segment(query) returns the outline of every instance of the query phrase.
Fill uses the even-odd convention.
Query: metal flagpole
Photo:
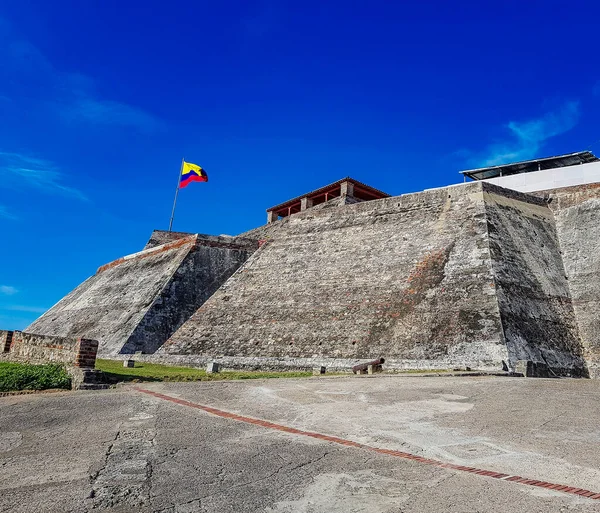
[[[171,231],[173,222],[176,204],[178,193],[180,186],[181,175],[182,175],[184,163],[184,158],[182,158],[182,161],[180,169],[178,176],[177,186],[174,201],[169,227],[168,231],[170,232]]]

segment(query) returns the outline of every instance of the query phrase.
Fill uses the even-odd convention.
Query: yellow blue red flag
[[[187,186],[190,182],[208,182],[208,176],[205,170],[201,166],[183,161],[181,177],[180,178],[179,188],[183,188]]]

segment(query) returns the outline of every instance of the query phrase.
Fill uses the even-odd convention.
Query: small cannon
[[[376,372],[382,372],[382,364],[386,361],[382,357],[375,360],[368,362],[356,365],[352,368],[353,374],[372,374]]]

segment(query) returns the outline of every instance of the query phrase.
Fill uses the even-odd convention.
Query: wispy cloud
[[[29,106],[34,99],[47,107],[64,119],[102,126],[123,126],[144,131],[154,131],[162,126],[158,118],[138,107],[103,97],[96,92],[95,79],[77,72],[59,70],[53,64],[41,51],[30,42],[22,38],[6,21],[0,18],[0,61],[3,65],[0,69],[0,97],[7,101],[16,98],[26,98]]]
[[[82,192],[75,188],[64,185],[63,180],[63,175],[57,166],[50,161],[19,153],[0,151],[0,175],[3,185],[10,184],[12,180],[13,185],[20,185],[24,182],[30,186],[34,187],[49,193],[59,194],[73,197],[83,200],[88,200]]]
[[[19,291],[15,287],[7,285],[0,285],[0,294],[7,295],[13,295],[17,293]]]
[[[107,100],[102,101],[89,97],[81,97],[65,106],[62,110],[62,115],[70,119],[78,119],[85,120],[98,125],[115,125],[129,127],[136,127],[145,131],[153,131],[160,127],[160,122],[153,116],[142,110],[123,103]]]
[[[547,113],[539,118],[523,121],[511,121],[506,126],[509,132],[508,140],[493,143],[481,154],[471,154],[470,162],[473,167],[483,167],[530,159],[538,156],[541,149],[546,141],[573,128],[579,120],[580,114],[579,101],[567,101],[559,109]]]
[[[11,220],[17,219],[16,218],[16,216],[15,216],[9,212],[5,206],[1,205],[0,206],[0,218]]]
[[[42,313],[46,312],[49,308],[31,306],[23,305],[9,305],[0,307],[0,309],[8,311],[16,311],[34,313]]]

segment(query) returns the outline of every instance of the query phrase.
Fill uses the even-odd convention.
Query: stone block
[[[307,209],[312,207],[313,205],[313,201],[311,198],[305,197],[301,199],[301,211],[307,210]]]
[[[86,369],[78,367],[73,367],[67,366],[66,369],[71,378],[71,386],[73,390],[96,390],[109,388],[109,386],[106,382],[105,377],[102,371],[94,369]]]
[[[326,367],[324,366],[320,366],[318,367],[314,367],[313,370],[313,375],[322,375],[326,373]]]
[[[516,374],[520,374],[524,377],[530,377],[531,375],[531,371],[532,363],[531,361],[523,360],[518,360],[515,365],[515,372]]]
[[[219,363],[215,362],[210,362],[207,364],[206,371],[208,373],[219,373],[220,371],[220,367]]]
[[[128,368],[133,368],[135,364],[135,361],[131,359],[128,359],[123,361],[123,367]]]
[[[346,181],[341,183],[340,191],[342,196],[354,196],[354,184]]]

